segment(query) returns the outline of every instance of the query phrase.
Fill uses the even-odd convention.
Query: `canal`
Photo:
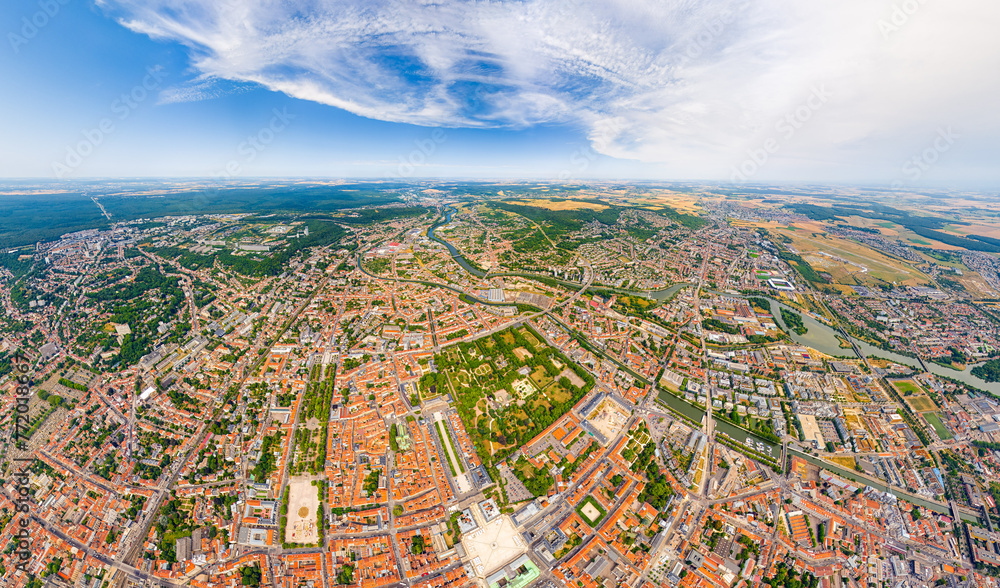
[[[788,333],[795,342],[832,356],[849,356],[854,354],[852,347],[841,347],[843,335],[829,325],[818,320],[809,314],[769,298],[774,320]],[[951,512],[947,506],[890,486],[886,482],[866,476],[789,447],[789,453],[840,476],[894,495],[907,501],[933,511],[950,516]],[[726,421],[715,418],[715,429],[741,443],[752,441],[762,444],[776,458],[780,458],[781,446]],[[932,373],[964,382],[981,389],[1000,395],[1000,383],[988,383],[970,374],[971,365],[963,371],[949,369],[929,361],[927,366]],[[660,390],[658,399],[671,409],[697,423],[701,423],[705,415],[705,410],[664,390]],[[445,218],[428,229],[428,237],[444,245],[462,268],[474,276],[483,277],[485,273],[470,265],[457,249],[447,241],[435,235],[435,230],[450,223],[456,209],[447,209]],[[864,354],[887,359],[921,370],[920,362],[916,359],[880,349],[862,341],[852,338]],[[691,284],[680,283],[664,289],[652,291],[620,291],[625,295],[641,296],[662,302],[671,299],[681,290]],[[808,332],[800,335],[788,329],[781,317],[780,308],[799,313]],[[978,522],[977,516],[962,512],[963,521]]]
[[[885,482],[873,477],[860,475],[857,471],[847,469],[803,452],[790,446],[788,450],[790,454],[847,479],[872,487],[933,511],[950,516],[951,512],[947,505],[941,504],[891,486]],[[780,446],[722,420],[715,419],[715,429],[742,443],[748,437],[772,449],[772,455],[780,460],[781,450]],[[680,398],[661,389],[658,399],[675,411],[691,419],[697,423],[701,423],[706,411]],[[971,522],[978,522],[978,517],[969,513],[961,512],[962,519]]]
[[[818,466],[842,477],[893,495],[914,504],[951,517],[950,508],[946,505],[928,500],[923,497],[905,492],[871,476],[863,476],[853,470],[846,469],[816,457],[802,452],[789,446],[789,454],[802,459],[814,465]],[[965,512],[959,512],[962,519],[968,522],[979,523],[979,517]]]
[[[714,427],[716,431],[725,433],[733,439],[744,444],[748,438],[761,443],[765,448],[764,453],[768,453],[766,448],[771,448],[774,459],[780,459],[780,445],[774,443],[755,434],[721,419],[714,419]],[[661,389],[657,399],[673,410],[697,423],[701,423],[706,411],[682,398]]]
[[[844,335],[829,325],[799,310],[770,299],[771,312],[777,323],[785,329],[796,343],[809,347],[828,355],[837,356],[853,356],[855,352],[849,347],[840,347]],[[925,363],[929,371],[936,375],[953,379],[1000,396],[1000,383],[989,383],[971,374],[972,364],[962,371],[945,367],[927,360]],[[852,339],[866,356],[873,356],[894,361],[922,371],[921,364],[917,359],[881,349],[852,337]],[[809,330],[802,336],[787,328],[780,315],[781,307],[802,315],[803,324]]]
[[[769,298],[772,316],[775,320],[790,336],[795,343],[815,349],[827,355],[844,357],[854,355],[854,351],[850,346],[842,347],[844,335],[825,322],[821,322],[811,315]],[[933,511],[950,516],[951,512],[947,506],[901,490],[873,477],[863,476],[856,472],[789,447],[790,454],[847,479],[872,487]],[[927,367],[931,373],[963,382],[983,390],[1000,395],[1000,383],[989,383],[972,375],[970,371],[973,366],[968,366],[962,371],[947,368],[928,361]],[[780,458],[781,446],[726,421],[715,418],[715,429],[741,443],[752,441],[762,444],[776,458]],[[660,390],[658,399],[671,409],[697,423],[701,423],[706,411],[664,390]],[[471,266],[458,250],[447,241],[435,235],[435,229],[449,224],[456,209],[447,209],[445,218],[428,229],[428,237],[444,245],[463,269],[478,277],[483,277],[485,273]],[[891,360],[921,370],[922,366],[917,359],[875,347],[863,341],[851,338],[865,355]],[[671,299],[681,290],[691,284],[680,283],[664,289],[652,291],[620,291],[625,295],[641,296],[662,302]],[[800,314],[807,332],[801,335],[787,328],[781,316],[781,308]],[[968,522],[978,522],[978,517],[961,511],[960,516]]]

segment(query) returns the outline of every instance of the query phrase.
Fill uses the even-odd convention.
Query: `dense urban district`
[[[1000,209],[977,195],[890,194],[831,188],[731,190],[708,186],[609,185],[567,186],[514,183],[367,185],[362,187],[290,185],[261,212],[247,195],[181,199],[194,185],[122,192],[96,185],[47,222],[45,208],[20,207],[3,223],[1,367],[4,432],[0,502],[0,575],[3,586],[96,588],[278,586],[443,587],[804,587],[997,586],[1000,564]],[[55,235],[52,228],[76,222],[94,225]]]

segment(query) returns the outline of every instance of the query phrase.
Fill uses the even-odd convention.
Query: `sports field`
[[[922,389],[916,385],[912,380],[901,380],[899,381],[894,381],[893,384],[904,396],[908,396],[912,394],[917,394],[922,392]]]
[[[933,402],[927,394],[922,394],[905,398],[907,402],[915,412],[924,412],[937,410],[937,406]]]
[[[926,412],[921,414],[927,422],[934,428],[938,435],[943,440],[947,440],[952,438],[951,434],[947,429],[936,412]]]
[[[906,403],[911,407],[914,412],[924,412],[937,410],[938,407],[928,395],[923,388],[911,380],[892,381],[893,386],[898,390],[903,397]]]

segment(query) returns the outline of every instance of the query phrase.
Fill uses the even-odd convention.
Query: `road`
[[[114,561],[127,565],[138,557],[144,540],[149,534],[150,529],[159,512],[163,500],[174,486],[184,466],[201,445],[209,431],[208,423],[218,419],[224,406],[218,402],[213,411],[211,419],[204,424],[193,441],[189,440],[183,459],[175,459],[172,464],[168,476],[159,484],[155,493],[146,503],[142,520],[133,527],[139,531],[139,539]],[[275,337],[274,341],[280,341],[282,336],[290,327],[319,291],[325,287],[330,278],[326,276],[312,293],[306,297]],[[241,388],[256,369],[245,370],[236,385]],[[228,391],[235,379],[232,372],[218,389]],[[122,575],[111,587],[120,588],[126,578]],[[266,354],[257,358],[255,368],[259,368],[266,359]]]

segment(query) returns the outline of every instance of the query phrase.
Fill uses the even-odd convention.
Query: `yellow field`
[[[511,200],[510,202],[514,204],[556,211],[587,209],[599,211],[606,210],[608,206],[590,202],[584,202],[573,200],[559,200],[533,199],[531,200]]]
[[[850,430],[864,430],[866,429],[863,422],[861,418],[858,414],[851,414],[845,413],[844,418],[847,425]]]
[[[830,461],[836,464],[849,469],[853,470],[856,466],[856,462],[854,457],[846,456],[833,456],[826,458]]]
[[[701,207],[698,202],[702,195],[694,194],[667,192],[651,195],[628,199],[629,203],[636,206],[640,206],[654,210],[659,209],[660,206],[667,206],[681,213],[694,214],[701,211]]]
[[[875,229],[879,231],[883,237],[893,240],[899,239],[914,245],[943,250],[957,250],[961,248],[945,244],[935,240],[926,238],[916,234],[900,225],[892,222],[866,218],[858,216],[850,216],[843,219],[852,227]]]
[[[788,236],[792,241],[791,245],[818,271],[823,271],[831,274],[837,283],[871,283],[881,280],[915,286],[929,284],[929,279],[922,273],[897,260],[861,244],[849,240],[822,236],[824,230],[820,223],[796,223],[791,227],[776,228],[771,230],[777,233]]]
[[[908,397],[905,400],[915,412],[923,412],[936,410],[937,406],[933,402],[927,395],[920,395]]]
[[[995,225],[973,224],[968,225],[958,225],[954,226],[950,225],[945,229],[949,232],[965,235],[973,234],[1000,239],[1000,227]]]
[[[949,276],[949,278],[958,282],[975,298],[996,298],[997,292],[979,275],[970,271],[966,271],[963,276]]]

